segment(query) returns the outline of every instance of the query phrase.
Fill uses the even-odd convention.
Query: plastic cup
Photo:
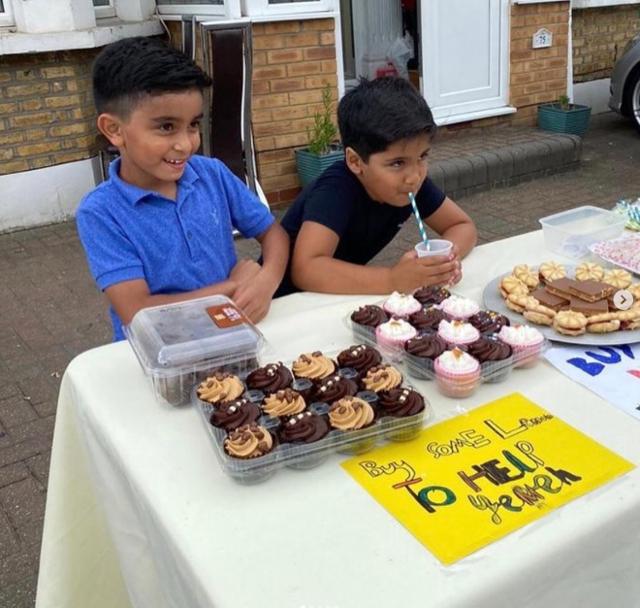
[[[415,250],[420,258],[434,256],[448,256],[450,253],[453,245],[450,241],[442,239],[431,239],[426,243],[422,241],[415,245]]]

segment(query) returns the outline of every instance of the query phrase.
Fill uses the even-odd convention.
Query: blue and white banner
[[[607,401],[640,420],[640,344],[633,345],[605,346],[566,346],[550,348],[545,354],[547,360],[566,376],[586,387]]]

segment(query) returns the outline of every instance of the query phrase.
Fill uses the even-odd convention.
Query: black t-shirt
[[[411,206],[398,207],[372,200],[361,183],[342,160],[333,164],[316,180],[305,188],[287,211],[281,223],[290,236],[292,249],[302,224],[306,221],[312,221],[325,226],[335,232],[340,239],[333,257],[343,261],[363,265],[367,263],[392,240],[412,212]],[[445,199],[444,194],[428,177],[416,195],[416,202],[422,218],[426,218],[438,209]],[[292,285],[289,268],[276,295],[281,296],[298,290]]]

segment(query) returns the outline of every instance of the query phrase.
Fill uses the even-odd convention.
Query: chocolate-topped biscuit
[[[573,282],[576,284],[570,284],[568,287],[569,294],[588,302],[594,302],[598,300],[605,299],[614,293],[615,287],[599,281],[588,280],[586,281]]]
[[[569,297],[566,298],[549,292],[546,288],[539,288],[529,294],[534,298],[542,305],[553,310],[558,311],[568,307],[569,301]]]

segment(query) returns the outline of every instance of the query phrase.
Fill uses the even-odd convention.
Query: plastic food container
[[[279,433],[286,423],[298,415],[305,416],[302,412],[292,416],[274,417],[267,414],[263,407],[265,398],[269,394],[259,390],[246,389],[242,397],[259,406],[261,413],[255,423],[271,435],[274,447],[265,455],[246,459],[230,456],[225,449],[225,441],[231,432],[212,424],[210,418],[219,406],[202,400],[198,396],[198,385],[194,386],[191,395],[192,402],[198,411],[223,471],[235,480],[244,484],[254,484],[270,478],[282,467],[304,470],[320,465],[334,452],[351,455],[366,452],[383,440],[406,441],[413,439],[420,431],[431,414],[430,404],[423,394],[424,409],[413,416],[393,417],[383,412],[378,402],[382,393],[364,390],[358,381],[358,373],[352,368],[336,368],[334,375],[357,382],[358,390],[355,396],[369,403],[375,412],[374,422],[363,429],[345,431],[332,429],[322,438],[311,443],[287,443]],[[305,411],[327,420],[330,404],[311,392],[307,396]],[[400,389],[417,390],[403,380]],[[253,369],[249,369],[241,378],[243,382]],[[327,354],[335,360],[336,353]]]
[[[574,209],[544,217],[539,220],[543,230],[546,247],[559,254],[570,258],[579,259],[589,254],[589,246],[598,241],[615,238],[621,234],[627,219],[616,213],[593,206],[583,206]]]
[[[251,323],[229,298],[222,296],[212,296],[203,298],[142,309],[134,317],[130,324],[123,329],[146,375],[150,377],[157,398],[172,405],[181,405],[189,403],[191,390],[195,382],[205,377],[214,369],[240,374],[257,366],[257,358],[264,345],[264,338],[257,328]]]

